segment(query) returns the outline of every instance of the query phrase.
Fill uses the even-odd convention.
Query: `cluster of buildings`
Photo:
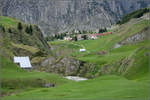
[[[112,32],[104,32],[106,33],[102,33],[88,34],[80,34],[76,35],[78,41],[79,40],[84,40],[83,36],[86,35],[87,39],[95,40],[96,39],[100,36],[109,35],[107,34],[112,34]],[[64,40],[69,41],[73,40],[73,38],[69,36],[65,37],[64,36]]]

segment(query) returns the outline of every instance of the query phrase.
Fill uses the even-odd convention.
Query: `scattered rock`
[[[51,87],[55,87],[55,84],[49,83],[45,84],[43,84],[43,87],[47,88]]]
[[[148,52],[143,55],[145,56],[149,56],[149,52]]]
[[[115,45],[113,48],[118,48],[122,45],[118,43],[116,44]]]
[[[123,44],[127,44],[139,42],[139,41],[143,40],[149,36],[147,36],[148,34],[147,33],[148,27],[145,28],[140,32],[134,35],[127,38],[120,43]]]
[[[107,51],[102,51],[97,53],[99,55],[104,55],[108,53]]]

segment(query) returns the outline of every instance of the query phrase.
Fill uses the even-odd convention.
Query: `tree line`
[[[146,13],[150,11],[150,8],[143,8],[145,9],[140,9],[129,14],[125,15],[122,19],[123,20],[118,21],[116,24],[123,24],[129,21],[130,19],[135,18],[140,18],[141,17]]]
[[[25,32],[31,35],[33,34],[33,30],[32,25],[26,25],[25,28]],[[21,22],[20,21],[17,25],[17,27],[18,31],[22,32],[23,30],[23,26]],[[3,32],[7,32],[6,31],[5,27],[1,25],[1,28]],[[12,28],[9,27],[8,30],[9,33],[12,33]]]

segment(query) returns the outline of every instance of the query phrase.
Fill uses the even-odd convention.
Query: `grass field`
[[[10,60],[4,57],[1,58],[2,62],[2,93],[6,95],[11,94],[11,96],[4,96],[2,100],[9,100],[13,99],[15,100],[26,99],[30,98],[31,99],[74,99],[87,99],[85,98],[92,99],[129,99],[133,98],[142,99],[149,99],[149,79],[148,56],[146,55],[149,51],[149,40],[147,39],[141,41],[136,43],[130,44],[122,45],[118,48],[113,48],[116,43],[118,43],[135,34],[138,33],[148,26],[148,21],[144,20],[137,20],[131,24],[127,23],[119,27],[119,29],[114,30],[112,35],[109,35],[100,37],[96,40],[86,40],[74,42],[62,41],[54,41],[49,43],[53,48],[53,52],[59,52],[60,56],[72,56],[79,60],[87,62],[94,63],[102,67],[105,65],[114,65],[114,68],[118,67],[115,63],[122,59],[126,61],[122,61],[119,67],[123,69],[125,64],[127,60],[132,61],[127,65],[127,70],[121,73],[121,75],[116,73],[109,75],[100,75],[93,79],[90,79],[86,81],[78,82],[71,81],[66,79],[59,75],[51,73],[40,72],[36,71],[28,71],[21,69],[15,64]],[[40,87],[43,81],[47,83],[52,83],[56,84],[56,87],[50,88],[46,88]],[[79,52],[79,49],[84,47],[87,51],[85,52]],[[32,47],[31,51],[36,51],[36,49]],[[18,47],[22,47],[22,45],[14,45]],[[98,54],[102,52],[107,52],[104,54]],[[30,49],[29,48],[25,46],[26,49]]]
[[[149,93],[148,89],[149,87],[149,83],[132,81],[133,80],[128,80],[122,77],[113,75],[109,75],[111,76],[103,76],[85,81],[81,82],[76,82],[70,83],[53,88],[43,89],[45,88],[40,88],[36,90],[26,92],[8,97],[5,97],[4,100],[18,99],[24,99],[26,98],[35,99],[37,98],[42,100],[43,99],[60,99],[65,98],[72,99],[76,98],[81,99],[103,99],[120,99],[124,98],[124,99],[136,98],[141,99],[145,98],[145,99],[149,97]]]
[[[0,20],[2,25],[7,28],[10,27],[17,27],[17,25],[19,21],[13,18],[4,16],[0,16]]]
[[[32,46],[20,44],[11,43],[12,45],[13,46],[17,48],[21,48],[28,51],[32,53],[35,53],[39,51],[39,49]]]
[[[48,73],[35,71],[29,71],[21,69],[18,66],[8,59],[4,58],[6,57],[1,57],[2,67],[2,93],[6,95],[6,94],[17,93],[21,91],[33,89],[33,90],[41,87],[42,82],[48,83],[52,83],[57,85],[61,85],[66,83],[69,82],[68,80],[63,78],[62,76],[56,74],[50,73],[52,74]]]

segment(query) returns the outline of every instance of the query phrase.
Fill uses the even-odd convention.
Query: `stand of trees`
[[[99,29],[99,33],[107,32],[107,29],[105,28],[103,29]]]
[[[5,26],[4,28],[1,24],[0,27],[0,28],[4,33],[5,31]]]
[[[88,39],[87,35],[83,35],[82,37],[85,41],[86,40]]]
[[[65,36],[67,36],[66,33],[61,33],[63,34],[56,34],[53,36],[47,36],[46,39],[48,41],[52,41],[58,39],[64,39]]]
[[[21,31],[22,31],[23,27],[21,22],[19,22],[18,25],[18,30]]]
[[[8,30],[9,33],[12,33],[12,31],[10,27]]]
[[[25,29],[25,32],[31,35],[32,35],[33,29],[32,30],[32,25],[29,25],[31,26],[27,26]]]
[[[17,27],[20,32],[20,42],[22,43],[23,42],[22,39],[22,31],[23,27],[21,22],[19,22]]]
[[[78,41],[77,36],[74,36],[73,39],[74,41]]]

